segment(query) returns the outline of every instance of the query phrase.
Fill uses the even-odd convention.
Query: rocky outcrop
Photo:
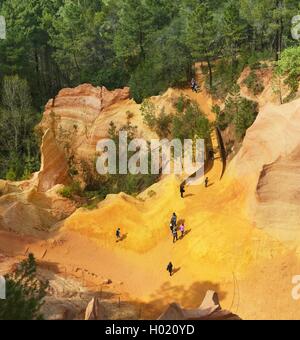
[[[58,184],[67,184],[70,180],[69,171],[69,167],[64,154],[63,150],[58,146],[53,134],[49,128],[45,134],[43,138],[41,149],[41,153],[42,157],[41,162],[41,167],[40,171],[38,175],[38,192],[46,192]]]
[[[288,241],[295,240],[294,235],[299,233],[300,207],[300,144],[293,153],[283,156],[271,164],[264,166],[259,178],[256,193],[255,220],[258,226],[271,229],[279,237]]]
[[[89,172],[93,173],[95,171],[94,166],[96,155],[96,145],[100,140],[109,136],[110,123],[113,122],[118,129],[129,123],[138,127],[139,137],[144,137],[148,139],[154,134],[144,124],[140,110],[140,106],[130,99],[130,93],[129,88],[120,89],[113,91],[109,91],[103,87],[94,87],[88,84],[84,84],[75,88],[61,90],[57,96],[49,101],[46,106],[42,121],[38,127],[43,135],[49,130],[54,137],[54,141],[50,134],[44,144],[44,148],[55,149],[55,142],[63,152],[66,160],[73,173],[75,172],[79,181],[84,183],[84,173]],[[61,177],[65,177],[62,166],[59,172],[56,176]],[[52,185],[48,178],[46,188]]]
[[[44,231],[49,231],[55,224],[71,215],[77,208],[75,203],[60,196],[58,192],[61,186],[56,186],[47,192],[43,193],[38,191],[36,186],[19,193],[11,193],[0,197],[0,229],[16,232],[23,234],[35,234]]]
[[[101,320],[105,320],[105,312],[103,307],[101,304],[100,299],[96,298],[93,298],[91,302],[89,304],[86,310],[85,316],[85,320],[88,321],[93,321],[97,320],[97,321]]]
[[[58,145],[53,136],[52,132],[48,129],[43,138],[43,142],[41,147],[42,163],[40,172],[34,174],[31,179],[19,182],[13,182],[0,180],[0,229],[12,231],[24,234],[34,234],[43,231],[47,231],[58,222],[68,217],[75,211],[77,207],[75,203],[65,198],[61,197],[58,193],[62,186],[70,181],[69,174],[69,168],[64,153]]]
[[[300,99],[284,105],[275,105],[271,104],[262,109],[252,127],[248,130],[241,149],[239,153],[230,166],[230,173],[236,177],[248,193],[248,204],[250,217],[257,227],[262,228],[266,228],[273,234],[285,239],[298,239],[300,211],[299,188],[298,182],[299,176],[300,144]]]
[[[178,304],[174,303],[170,305],[164,313],[160,316],[158,320],[165,321],[172,321],[170,320],[179,321],[184,320],[182,321],[200,320],[204,321],[209,320],[241,320],[238,316],[228,311],[222,309],[220,305],[219,300],[217,293],[212,291],[208,291],[202,304],[198,309],[185,309],[181,308]]]

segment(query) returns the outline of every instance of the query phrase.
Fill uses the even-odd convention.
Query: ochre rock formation
[[[69,174],[69,168],[63,151],[57,144],[51,131],[48,129],[44,135],[41,148],[42,160],[41,170],[33,175],[31,179],[20,182],[0,181],[0,228],[16,232],[28,234],[34,234],[43,231],[49,231],[55,224],[71,215],[76,209],[76,204],[73,202],[60,196],[58,192],[62,187],[70,181]]]
[[[176,303],[171,304],[167,309],[157,320],[172,321],[178,321],[183,320],[187,321],[196,320],[204,321],[213,320],[213,321],[220,320],[241,320],[238,316],[228,311],[222,309],[219,302],[218,294],[212,291],[208,291],[201,306],[197,309],[184,309]]]
[[[65,155],[63,151],[57,144],[52,131],[49,128],[45,133],[43,139],[41,149],[41,155],[42,155],[40,172],[38,174],[38,192],[46,192],[51,189],[58,184],[67,184],[71,181],[69,174],[69,166],[66,159]]]
[[[149,140],[158,138],[156,132],[152,131],[144,122],[141,110],[141,105],[130,99],[130,92],[128,88],[110,91],[103,87],[94,87],[88,84],[84,84],[72,89],[65,89],[59,92],[55,99],[50,100],[46,106],[42,121],[39,125],[39,128],[43,134],[49,130],[47,140],[44,144],[44,149],[48,148],[48,143],[52,143],[49,148],[55,148],[52,134],[57,144],[64,153],[69,166],[76,170],[78,174],[76,179],[84,184],[84,173],[88,171],[95,177],[95,160],[97,156],[96,146],[99,141],[109,137],[109,130],[111,121],[115,124],[117,130],[129,124],[133,127],[137,127],[137,137]],[[176,110],[176,105],[181,94],[188,91],[184,91],[169,89],[167,92],[160,96],[149,98],[155,106],[157,116],[163,110],[168,114],[174,114]],[[205,102],[206,96],[203,100],[203,107],[205,112],[208,112],[208,104]],[[61,177],[63,174],[63,168],[57,169],[59,173],[54,177]],[[47,189],[51,185],[50,181],[48,184],[45,184]]]
[[[42,231],[49,231],[55,224],[71,215],[76,209],[76,204],[73,202],[60,196],[58,193],[62,186],[56,186],[44,193],[38,191],[36,185],[31,188],[24,191],[7,194],[0,197],[0,229],[18,232],[22,234],[36,234]]]
[[[83,84],[76,88],[61,90],[55,98],[49,101],[46,107],[42,121],[39,126],[40,129],[44,134],[49,128],[54,136],[57,143],[64,152],[68,163],[74,163],[71,165],[80,172],[87,162],[90,167],[94,167],[94,163],[96,156],[96,145],[100,140],[109,136],[108,131],[112,121],[118,129],[124,126],[130,121],[131,125],[138,127],[139,136],[148,139],[154,134],[144,125],[140,110],[140,106],[130,99],[130,92],[128,88],[110,91],[103,87],[96,88],[88,84]]]
[[[282,105],[269,104],[262,109],[252,127],[248,130],[241,149],[239,153],[230,166],[229,172],[245,187],[248,193],[248,210],[250,215],[250,219],[254,221],[257,227],[262,228],[266,228],[275,235],[285,240],[298,239],[299,229],[300,209],[298,177],[299,179],[300,141],[300,98],[290,103]]]
[[[85,313],[85,320],[88,321],[93,321],[98,320],[96,321],[105,320],[105,313],[104,309],[101,305],[101,302],[99,298],[93,298],[91,302],[89,303]]]

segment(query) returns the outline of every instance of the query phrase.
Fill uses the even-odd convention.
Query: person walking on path
[[[174,211],[171,221],[172,226],[175,227],[177,226],[177,216],[175,212]]]
[[[183,184],[181,184],[180,189],[181,198],[184,198],[185,189],[185,185]]]
[[[183,240],[185,233],[185,226],[183,222],[180,226],[180,228],[179,228],[181,233],[181,237]]]
[[[119,227],[116,232],[117,243],[118,242],[121,240],[121,230]]]
[[[170,262],[167,267],[167,270],[170,274],[171,277],[173,274],[173,270],[174,268],[172,262]]]
[[[178,236],[177,227],[174,227],[173,230],[173,243],[176,243],[178,240]]]
[[[210,178],[206,177],[205,182],[205,188],[208,188],[209,183],[209,179]]]
[[[199,88],[197,83],[195,79],[193,78],[191,81],[191,88],[193,92],[198,93]]]

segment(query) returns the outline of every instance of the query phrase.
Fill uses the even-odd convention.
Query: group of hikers
[[[181,233],[180,238],[181,239],[183,239],[186,234],[186,230],[184,221],[182,221],[178,226],[178,218],[175,212],[174,212],[171,219],[170,224],[170,228],[172,235],[173,239],[173,243],[176,243],[179,239],[178,231],[179,232]],[[173,262],[170,262],[167,267],[167,271],[169,272],[171,277],[174,273],[174,267],[172,263]],[[118,242],[122,241],[122,237],[121,230],[119,227],[116,231],[116,235],[117,241]],[[180,189],[181,198],[184,198],[185,188],[185,183],[181,184]],[[206,177],[205,182],[205,187],[207,188],[209,184],[209,179],[210,178]]]
[[[177,221],[177,216],[174,212],[170,223],[170,228],[172,233],[173,239],[173,243],[176,243],[179,239],[178,235],[178,231],[182,232],[181,233],[181,239],[183,239],[185,235],[185,225],[183,221],[180,224],[178,228]]]
[[[178,234],[178,230],[181,232],[181,239],[183,239],[185,235],[185,225],[183,221],[180,224],[178,229],[177,217],[176,213],[174,212],[171,219],[170,224],[170,228],[172,233],[173,239],[173,243],[176,243],[179,239]],[[174,267],[172,263],[173,262],[170,262],[167,267],[167,271],[169,272],[170,276],[172,276],[174,272]]]

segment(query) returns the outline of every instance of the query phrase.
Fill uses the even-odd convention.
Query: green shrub
[[[245,136],[247,129],[251,127],[255,120],[257,116],[258,112],[258,105],[256,102],[250,101],[244,98],[243,98],[240,103],[239,105],[239,109],[237,113],[234,118],[234,122],[236,131],[236,134],[239,139],[241,139]]]
[[[217,106],[213,109],[217,114],[217,125],[221,130],[225,130],[230,124],[234,125],[236,137],[240,140],[245,136],[246,131],[254,122],[257,116],[258,112],[258,103],[254,102],[241,97],[240,94],[240,88],[236,85],[233,89],[230,95],[227,99],[225,103],[225,107],[223,111]]]
[[[82,189],[79,182],[73,182],[71,185],[67,186],[66,186],[60,190],[59,191],[58,193],[63,197],[69,199],[74,199],[75,196],[81,196],[82,194]]]
[[[282,54],[276,70],[278,75],[285,78],[285,82],[289,87],[291,91],[289,98],[293,98],[295,93],[297,92],[299,87],[300,73],[300,45],[295,47],[287,48]]]
[[[170,127],[172,123],[172,117],[165,112],[164,108],[163,108],[160,113],[157,119],[156,120],[156,132],[160,138],[166,138],[170,136],[171,131]]]
[[[36,275],[36,261],[33,255],[29,254],[28,258],[19,264],[14,272],[6,276],[6,300],[0,300],[0,320],[39,320],[43,319],[43,315],[40,312],[42,306],[49,286],[48,282],[43,282],[38,279]]]
[[[261,80],[258,77],[255,71],[252,70],[249,75],[244,81],[244,83],[247,87],[254,95],[258,95],[262,93],[264,90],[265,89],[263,84]]]
[[[213,108],[213,112],[215,112],[216,116],[216,123],[219,128],[223,131],[232,123],[233,119],[233,114],[228,110],[221,111],[220,107],[217,105]]]
[[[144,101],[141,106],[141,113],[145,124],[152,130],[154,130],[156,127],[157,122],[156,117],[156,108],[152,101],[149,99],[148,99]]]
[[[181,140],[188,139],[202,138],[206,140],[210,139],[210,125],[209,121],[206,117],[201,111],[196,103],[188,102],[185,111],[182,113],[178,112],[178,114],[174,116],[173,120],[172,129],[172,137],[177,138]]]
[[[179,113],[183,113],[185,109],[186,105],[186,98],[182,95],[181,95],[178,100],[176,106],[177,112]]]
[[[11,181],[15,181],[17,180],[17,176],[15,170],[11,168],[7,171],[6,176],[6,180]]]
[[[170,126],[172,123],[172,117],[166,113],[164,107],[161,111],[157,118],[156,115],[156,108],[154,104],[149,99],[144,101],[141,107],[141,110],[144,122],[151,130],[155,131],[160,138],[168,138],[171,132]]]

